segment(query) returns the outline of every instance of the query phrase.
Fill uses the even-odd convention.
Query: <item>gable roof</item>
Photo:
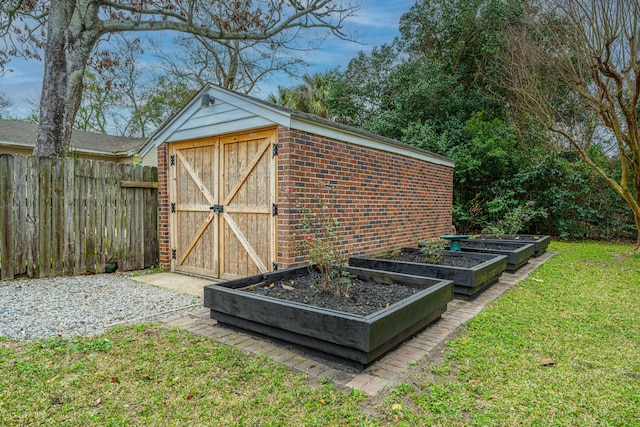
[[[289,128],[319,135],[342,141],[404,155],[434,163],[454,167],[454,160],[393,139],[373,134],[360,129],[342,124],[310,114],[297,111],[246,95],[231,91],[213,84],[207,84],[180,110],[166,120],[149,139],[139,153],[143,157],[150,150],[162,143],[193,139],[258,128],[276,124]],[[203,94],[209,94],[213,104],[206,109],[199,104]]]
[[[77,130],[73,130],[71,141],[71,149],[79,152],[118,156],[128,156],[136,153],[146,140],[137,138],[131,138],[95,133]],[[37,139],[38,124],[31,123],[14,120],[6,120],[0,119],[0,145],[7,145],[21,147],[34,147]]]

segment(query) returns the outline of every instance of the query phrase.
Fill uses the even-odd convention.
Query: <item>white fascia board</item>
[[[18,147],[22,148],[23,147],[30,148],[34,148],[36,144],[32,143],[27,143],[19,141],[0,141],[0,146],[7,146]]]
[[[262,117],[267,120],[285,127],[289,127],[291,120],[290,115],[284,112],[260,103],[254,102],[249,98],[239,95],[227,90],[213,86],[206,85],[198,93],[188,104],[166,123],[157,130],[155,134],[151,136],[140,152],[141,157],[145,155],[154,147],[171,140],[171,135],[175,133],[180,127],[194,116],[201,109],[200,100],[201,96],[205,93],[210,93],[214,103],[216,99],[227,103],[237,108]]]
[[[71,145],[70,151],[86,154],[100,155],[107,157],[115,157],[122,158],[131,156],[126,152],[111,152],[94,150],[72,146]],[[0,146],[14,147],[21,148],[35,148],[35,144],[31,144],[22,142],[8,141],[1,141]]]
[[[336,140],[348,142],[353,144],[409,157],[435,164],[447,166],[453,168],[455,167],[455,162],[448,158],[427,152],[418,148],[414,149],[410,146],[403,146],[391,144],[383,141],[353,132],[328,126],[317,122],[310,121],[300,117],[291,117],[291,128],[307,132],[324,136]]]

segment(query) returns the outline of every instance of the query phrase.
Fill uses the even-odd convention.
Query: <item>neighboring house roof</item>
[[[297,111],[246,95],[231,91],[213,84],[207,84],[179,111],[175,113],[164,122],[149,139],[139,153],[142,158],[153,148],[164,142],[172,142],[200,138],[256,128],[277,124],[290,128],[368,147],[410,156],[431,162],[454,167],[454,160],[393,139],[384,137],[313,115]],[[203,94],[209,94],[212,99],[212,105],[204,109],[199,102]]]
[[[122,137],[76,130],[72,130],[71,149],[79,152],[122,157],[131,156],[137,153],[139,148],[145,143],[145,139]],[[13,120],[6,120],[0,119],[0,146],[7,145],[22,147],[34,147],[37,139],[38,126],[37,124]]]

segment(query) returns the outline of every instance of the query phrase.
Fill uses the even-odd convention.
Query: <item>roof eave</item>
[[[323,120],[316,120],[306,115],[300,115],[292,114],[291,121],[291,127],[299,130],[330,137],[370,148],[409,156],[410,157],[453,168],[455,165],[455,161],[449,158],[397,141],[360,131],[356,128],[344,127],[339,127],[334,124],[326,122]]]

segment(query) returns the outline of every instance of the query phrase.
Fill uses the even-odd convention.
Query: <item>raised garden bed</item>
[[[204,305],[211,310],[211,317],[219,322],[278,339],[293,343],[353,362],[360,367],[368,365],[439,318],[446,311],[447,303],[452,300],[453,285],[451,281],[351,267],[347,270],[357,278],[366,281],[371,293],[375,293],[374,287],[380,287],[385,292],[391,283],[411,288],[411,294],[391,303],[390,299],[383,307],[366,315],[320,307],[311,302],[305,303],[287,300],[273,296],[261,295],[257,288],[272,287],[282,294],[298,292],[281,288],[283,283],[296,288],[310,272],[306,266],[206,286],[204,290]]]
[[[483,253],[487,253],[507,256],[507,262],[506,271],[510,272],[514,272],[521,267],[526,264],[533,255],[534,251],[534,245],[529,243],[525,243],[505,241],[484,241],[473,239],[461,241],[461,248],[463,252]]]
[[[475,298],[478,294],[498,280],[507,265],[507,255],[502,255],[461,252],[443,251],[443,260],[436,264],[424,262],[424,257],[418,248],[402,248],[400,249],[351,258],[349,262],[352,266],[441,279],[454,281],[454,294],[455,298],[470,299]]]
[[[476,240],[491,240],[510,241],[518,243],[530,243],[534,245],[534,256],[537,257],[543,254],[547,249],[551,241],[551,237],[547,235],[510,234],[498,235],[490,235],[482,234],[472,237]]]

